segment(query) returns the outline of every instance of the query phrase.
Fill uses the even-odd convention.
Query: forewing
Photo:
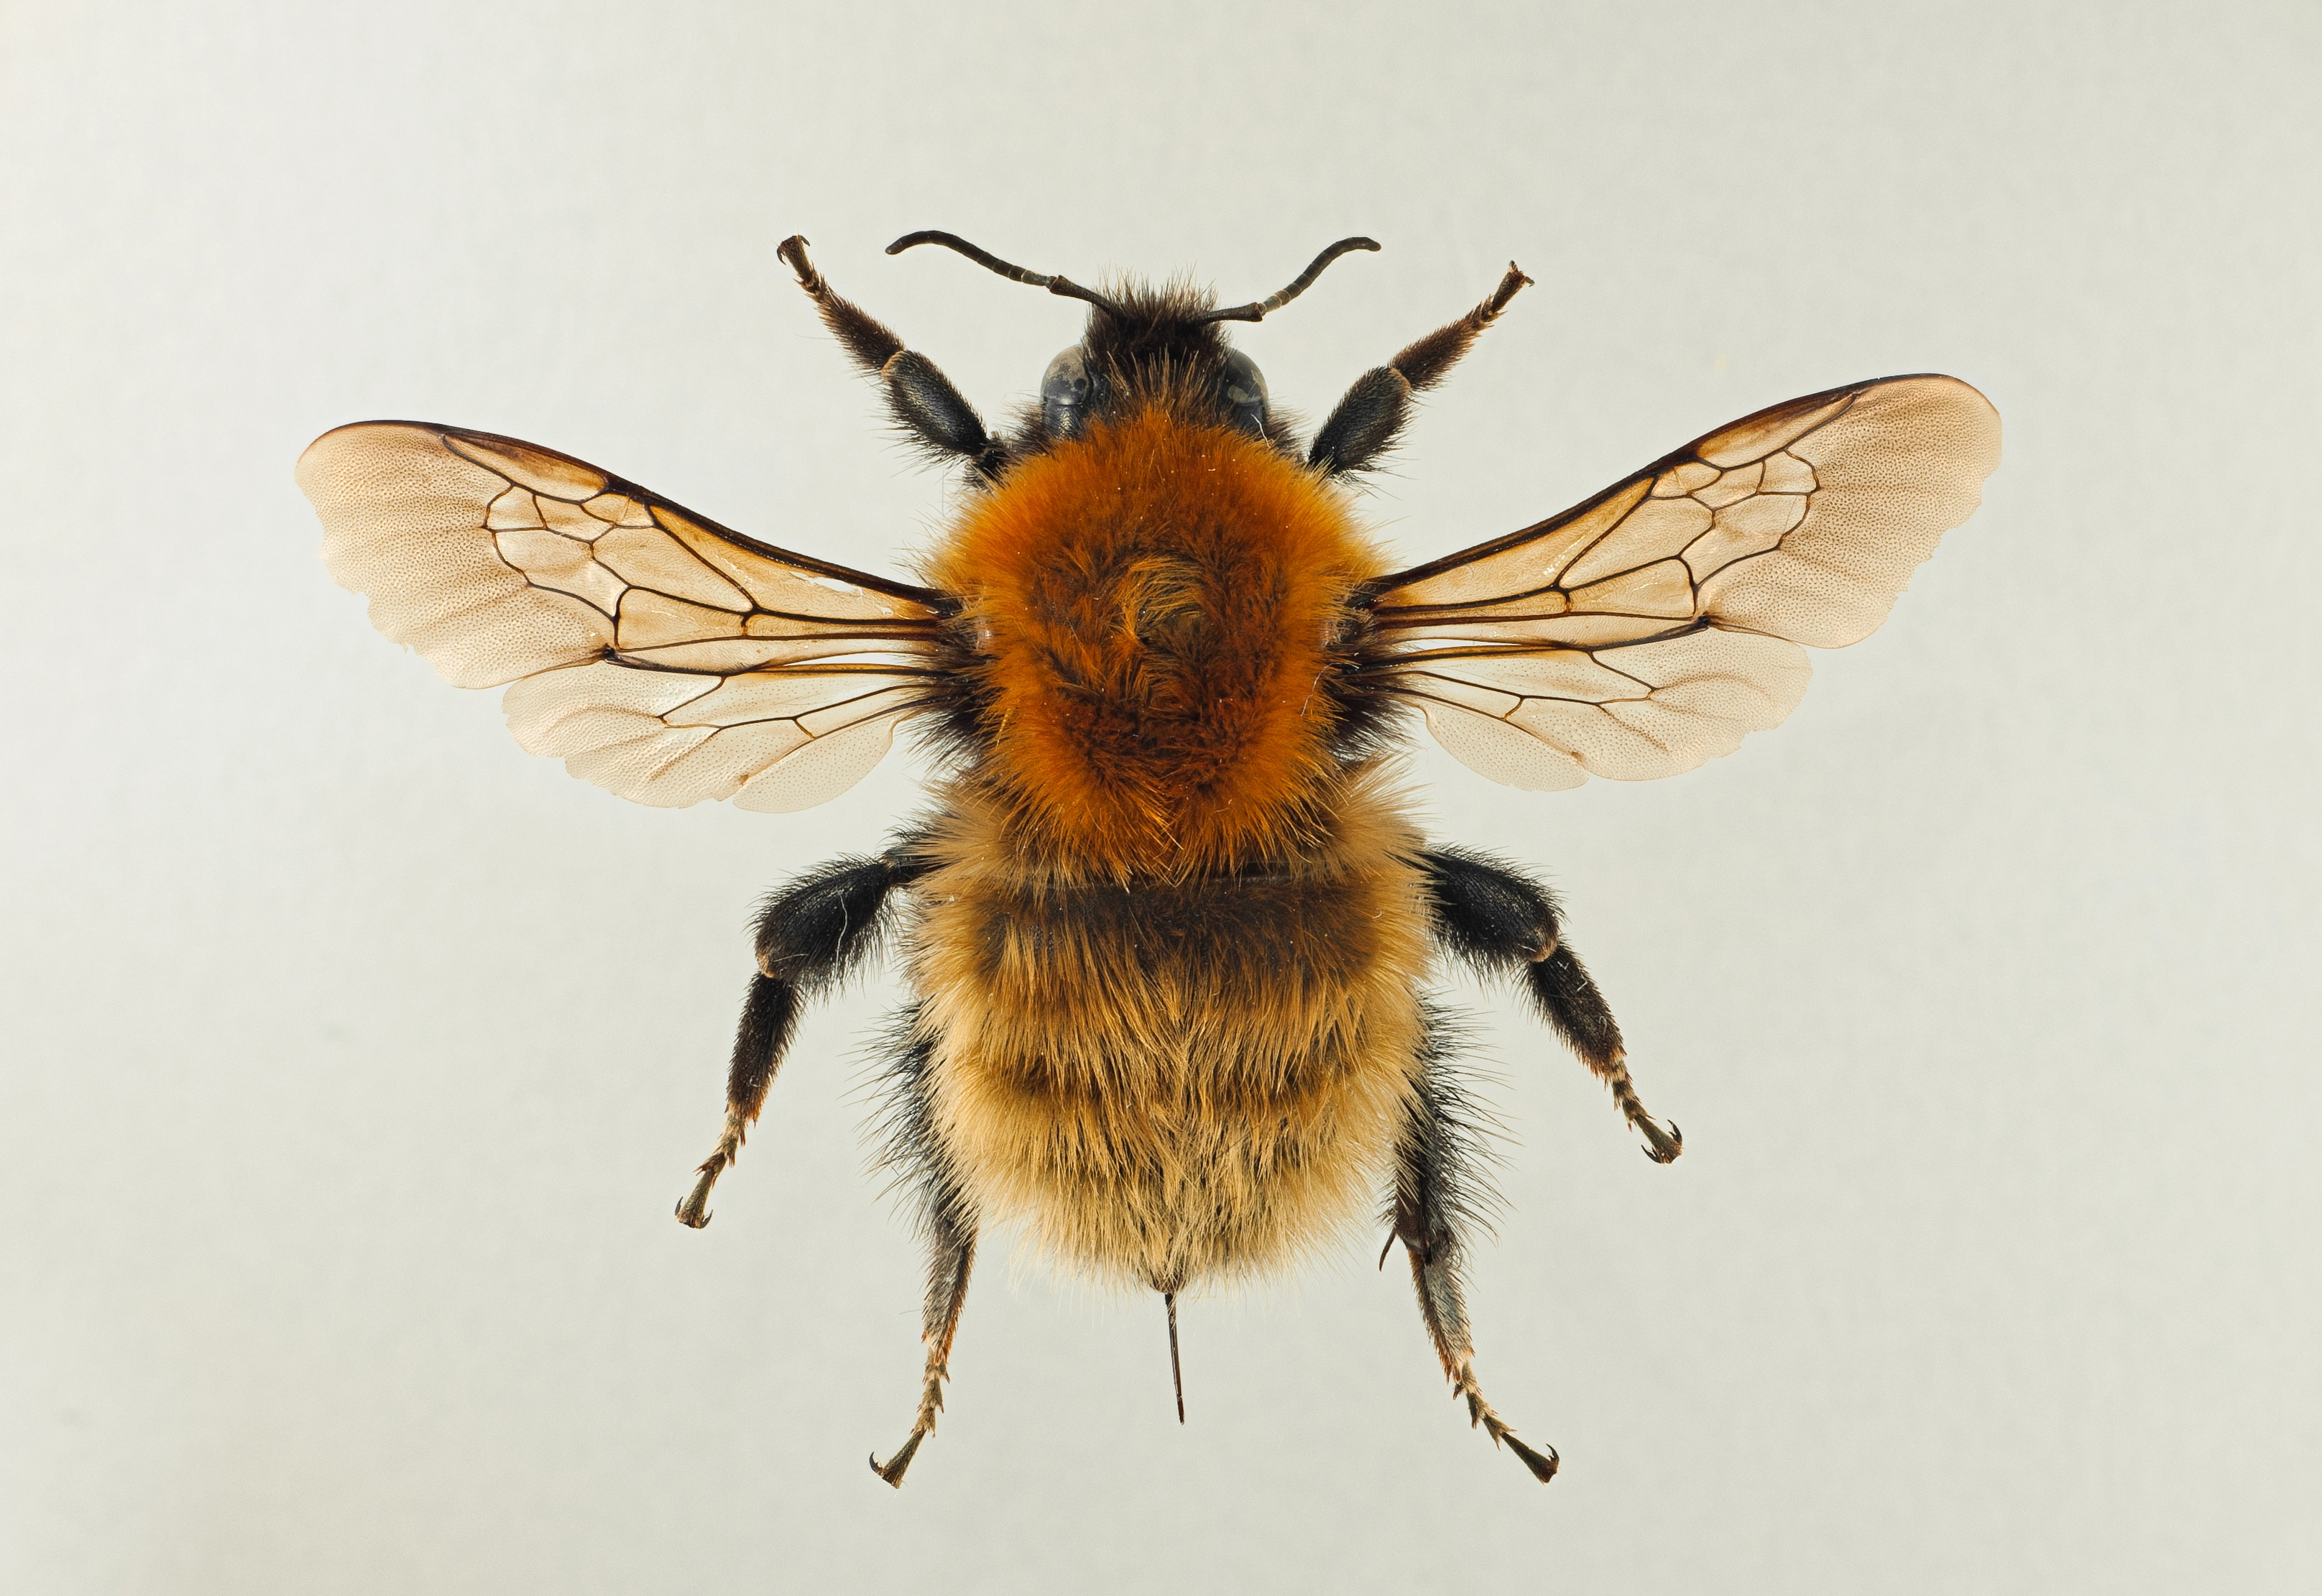
[[[1373,605],[1376,642],[1360,670],[1382,688],[1418,701],[1440,743],[1491,780],[1535,789],[1577,786],[1590,774],[1632,780],[1673,774],[1733,750],[1746,734],[1779,724],[1802,696],[1811,670],[1802,646],[1845,647],[1872,632],[1943,533],[1971,515],[1999,455],[2000,421],[1980,393],[1950,377],[1911,375],[1859,384],[1772,406],[1696,441],[1571,510],[1508,536],[1384,579]]]
[[[496,435],[420,424],[375,421],[335,429],[313,443],[298,461],[297,479],[325,524],[325,566],[341,585],[370,597],[371,620],[388,638],[415,648],[458,687],[511,686],[503,702],[518,743],[622,797],[669,807],[731,797],[743,807],[789,812],[841,793],[879,761],[899,719],[925,706],[941,679],[930,662],[945,596],[760,544],[571,457]]]

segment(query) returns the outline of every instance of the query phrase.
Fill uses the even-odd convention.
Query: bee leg
[[[905,1011],[888,1033],[888,1069],[882,1098],[882,1166],[893,1174],[897,1186],[915,1199],[920,1230],[928,1248],[928,1275],[922,1325],[926,1358],[919,1407],[907,1441],[882,1464],[873,1454],[870,1466],[882,1480],[898,1488],[924,1436],[933,1432],[943,1404],[943,1386],[972,1269],[977,1233],[976,1211],[950,1172],[955,1167],[929,1100],[936,1044],[917,1008]]]
[[[1472,1427],[1480,1425],[1496,1446],[1504,1443],[1543,1484],[1552,1479],[1559,1464],[1556,1449],[1536,1450],[1520,1439],[1484,1397],[1475,1373],[1473,1346],[1462,1293],[1463,1227],[1474,1221],[1478,1191],[1474,1144],[1476,1115],[1460,1093],[1440,1051],[1432,1049],[1399,1144],[1393,1233],[1406,1247],[1421,1312],[1455,1397],[1466,1401]]]
[[[756,973],[747,993],[732,1054],[724,1124],[717,1145],[699,1168],[697,1183],[677,1209],[679,1220],[696,1229],[707,1225],[711,1216],[706,1205],[716,1181],[736,1157],[759,1112],[796,1026],[800,1002],[838,983],[877,949],[883,934],[882,914],[892,888],[907,884],[919,871],[910,855],[899,848],[878,860],[837,860],[772,895],[762,907],[755,924]]]
[[[1485,974],[1519,972],[1540,1014],[1593,1072],[1606,1082],[1625,1119],[1645,1139],[1647,1155],[1656,1163],[1669,1163],[1682,1152],[1682,1135],[1673,1124],[1665,1128],[1645,1110],[1628,1069],[1622,1034],[1605,1001],[1574,951],[1559,938],[1557,901],[1543,886],[1497,861],[1463,850],[1440,849],[1423,855],[1438,938],[1447,949]]]
[[[869,1465],[880,1478],[898,1490],[923,1438],[934,1431],[943,1403],[943,1383],[948,1377],[948,1359],[962,1312],[974,1254],[976,1236],[975,1226],[955,1193],[946,1190],[930,1195],[928,1227],[930,1242],[928,1287],[922,1317],[926,1359],[919,1407],[907,1441],[882,1464],[873,1454]]]
[[[719,1137],[710,1155],[698,1167],[696,1183],[676,1209],[676,1217],[690,1228],[704,1228],[713,1216],[707,1204],[717,1180],[737,1156],[751,1122],[756,1118],[795,1026],[798,1005],[795,987],[762,973],[753,978],[737,1030],[729,1072],[727,1104]]]
[[[992,436],[968,401],[928,357],[907,350],[893,331],[833,291],[806,254],[807,241],[794,234],[777,247],[778,257],[791,267],[802,289],[813,299],[821,320],[858,366],[882,381],[891,418],[914,441],[936,457],[956,456],[964,459],[986,479],[996,479],[1007,461],[1005,442]]]
[[[1646,1155],[1657,1163],[1670,1163],[1683,1152],[1682,1131],[1672,1121],[1665,1128],[1644,1109],[1625,1062],[1625,1052],[1617,1024],[1591,977],[1568,946],[1559,945],[1548,958],[1532,963],[1525,974],[1528,987],[1543,1015],[1595,1075],[1606,1082],[1626,1121],[1646,1140]]]
[[[1393,447],[1408,418],[1410,397],[1439,384],[1482,332],[1495,321],[1516,293],[1532,281],[1512,263],[1494,293],[1468,314],[1403,348],[1387,366],[1373,369],[1358,379],[1327,417],[1310,448],[1309,463],[1330,476],[1362,470],[1376,463]]]

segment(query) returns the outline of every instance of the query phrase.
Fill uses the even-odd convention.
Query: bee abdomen
[[[1423,902],[1412,867],[1386,849],[1307,862],[1301,868],[1172,884],[1057,884],[1012,868],[1004,831],[967,824],[944,849],[953,861],[928,876],[914,964],[922,1035],[931,1049],[928,1108],[946,1163],[989,1215],[1020,1218],[1051,1254],[1096,1273],[1172,1289],[1204,1276],[1248,1274],[1286,1261],[1370,1212],[1417,1072],[1421,982],[1427,960]]]

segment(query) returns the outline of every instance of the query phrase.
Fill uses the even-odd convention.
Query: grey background
[[[2322,1581],[2315,908],[2317,14],[2309,5],[1998,6],[552,6],[403,4],[369,7],[11,5],[0,14],[0,482],[6,485],[5,1069],[0,1069],[0,1588],[24,1591],[2310,1590]],[[290,463],[328,425],[381,414],[466,423],[560,446],[772,541],[890,571],[936,535],[948,490],[909,468],[772,252],[803,230],[827,271],[996,411],[1076,334],[1073,307],[889,239],[928,225],[1074,276],[1191,269],[1238,298],[1268,292],[1341,233],[1385,241],[1243,340],[1282,401],[1318,415],[1354,375],[1485,293],[1511,256],[1540,279],[1428,411],[1368,515],[1414,561],[1525,524],[1727,418],[1851,378],[1935,369],[1977,382],[2007,418],[2005,465],[1875,639],[1833,656],[1789,725],[1681,780],[1531,797],[1414,750],[1432,830],[1543,866],[1626,1026],[1646,1099],[1686,1128],[1686,1157],[1654,1169],[1586,1075],[1500,997],[1463,987],[1509,1128],[1506,1223],[1475,1270],[1486,1389],[1567,1466],[1545,1491],[1464,1428],[1433,1368],[1405,1282],[1361,1246],[1277,1289],[1188,1307],[1189,1427],[1170,1422],[1159,1305],[1101,1296],[989,1248],[957,1350],[950,1411],[900,1497],[863,1470],[910,1422],[919,1261],[861,1159],[860,1047],[891,985],[816,1013],[706,1233],[668,1217],[714,1133],[754,896],[815,860],[872,844],[913,802],[908,762],[800,817],[628,807],[514,749],[490,697],[446,689],[323,577]]]

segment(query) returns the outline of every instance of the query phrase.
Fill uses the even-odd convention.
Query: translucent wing
[[[930,660],[946,596],[762,545],[570,457],[507,438],[425,424],[375,422],[341,427],[315,441],[298,461],[297,479],[323,521],[325,565],[341,585],[370,597],[370,619],[389,639],[414,647],[458,687],[511,686],[503,701],[512,732],[527,751],[563,758],[570,771],[626,798],[666,807],[730,797],[745,808],[785,812],[818,804],[850,787],[884,754],[898,720],[924,705],[942,679]]]
[[[1906,376],[1861,383],[1774,406],[1696,441],[1571,510],[1517,533],[1381,580],[1373,605],[1376,641],[1359,670],[1378,686],[1419,702],[1438,741],[1466,764],[1495,780],[1537,790],[1577,786],[1590,774],[1632,780],[1674,774],[1732,751],[1747,733],[1777,725],[1801,698],[1811,670],[1802,646],[1841,648],[1870,634],[1943,533],[1971,515],[1999,456],[2000,419],[1979,392],[1947,376]]]

